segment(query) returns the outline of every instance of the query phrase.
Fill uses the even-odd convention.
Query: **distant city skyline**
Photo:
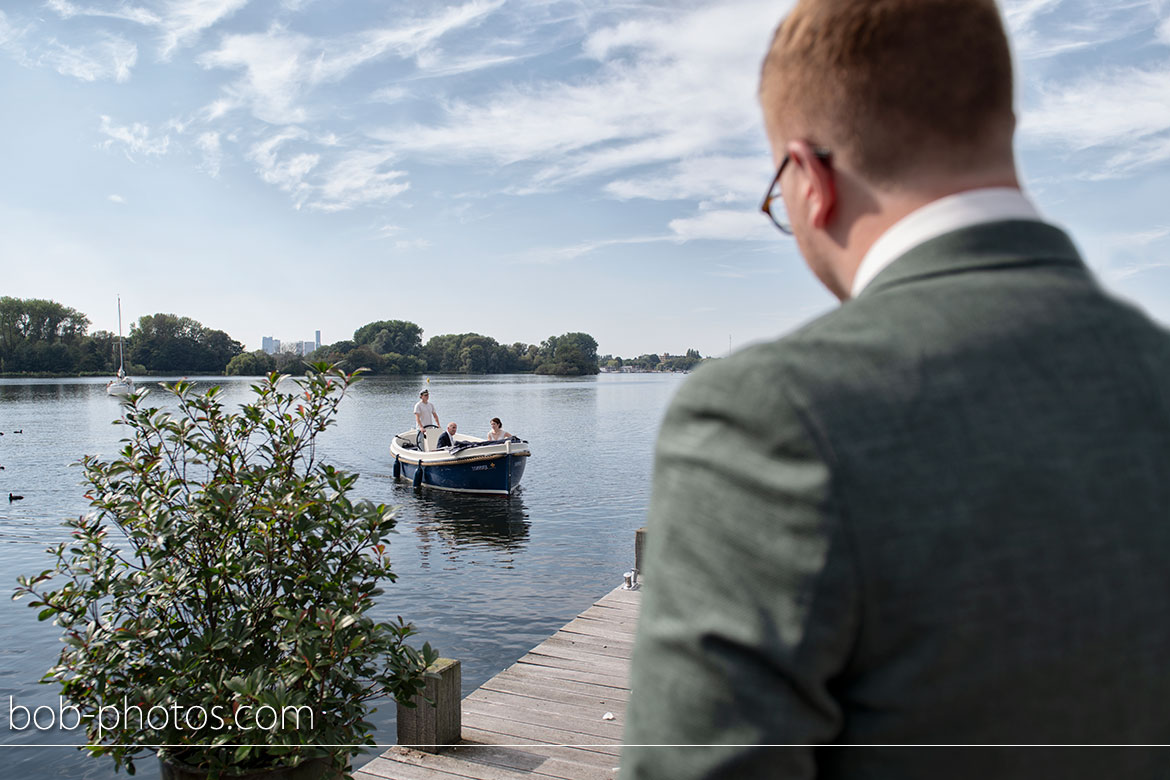
[[[0,294],[52,299],[87,313],[95,329],[115,331],[119,292],[126,324],[159,312],[191,317],[257,350],[264,334],[303,335],[300,322],[317,322],[330,343],[377,319],[408,319],[434,335],[477,332],[503,343],[532,343],[574,330],[593,334],[602,354],[684,353],[689,347],[710,355],[782,334],[837,304],[810,275],[792,242],[775,231],[757,207],[774,172],[755,98],[758,68],[772,31],[791,3],[762,0],[474,0],[433,4],[323,0],[6,0],[0,9],[0,143],[6,151],[0,189]],[[1018,154],[1026,190],[1049,220],[1067,227],[1106,286],[1170,323],[1170,99],[1170,1],[1100,4],[1088,0],[1008,0],[1002,4],[1017,60]]]
[[[321,331],[316,329],[314,341],[286,341],[270,336],[262,336],[259,349],[267,354],[275,354],[285,351],[291,351],[299,355],[307,355],[322,346]]]

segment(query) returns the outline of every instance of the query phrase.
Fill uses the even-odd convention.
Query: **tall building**
[[[262,339],[262,351],[269,355],[274,354],[279,350],[279,342],[275,340],[270,336],[264,336]]]
[[[319,329],[315,331],[315,349],[319,349],[321,346],[321,332]]]

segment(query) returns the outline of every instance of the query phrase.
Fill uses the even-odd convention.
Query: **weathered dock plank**
[[[497,734],[517,744],[574,745],[584,750],[612,755],[616,759],[620,749],[620,737],[609,739],[583,733],[570,729],[531,724],[481,712],[475,712],[473,723],[482,730]],[[507,744],[503,738],[492,741],[496,744]]]
[[[466,697],[462,703],[462,743],[431,754],[401,747],[392,748],[354,773],[356,780],[519,780],[612,780],[616,777],[629,683],[629,667],[641,593],[618,589],[605,596],[551,637]]]
[[[616,717],[612,720],[604,720],[604,714],[614,712],[602,706],[586,708],[576,705],[519,695],[492,691],[481,690],[476,692],[475,705],[487,705],[504,706],[527,717],[538,716],[551,717],[582,718],[595,725],[599,724],[597,734],[601,736],[607,735],[614,736],[612,732],[616,728],[619,732],[616,736],[620,738],[621,725]]]
[[[535,667],[549,667],[561,669],[576,669],[582,671],[590,671],[610,677],[615,685],[623,688],[628,687],[628,671],[624,662],[620,659],[602,659],[595,656],[588,656],[570,651],[565,652],[529,653],[518,662]]]
[[[529,726],[546,727],[574,733],[586,741],[607,740],[621,741],[622,725],[615,720],[603,720],[603,712],[577,714],[553,709],[552,702],[547,702],[548,706],[538,710],[519,706],[513,701],[492,700],[482,697],[466,700],[463,712],[465,716],[481,715],[519,723]]]
[[[548,772],[549,761],[554,759],[553,764],[564,762],[585,767],[594,772],[599,769],[608,770],[618,765],[613,756],[572,746],[544,745],[532,743],[514,746],[503,746],[493,744],[483,739],[499,739],[495,733],[469,728],[464,733],[465,744],[448,749],[445,754],[488,763],[495,762],[494,751],[505,750],[510,752],[511,765],[518,769],[542,767],[542,771]]]
[[[561,693],[578,694],[604,699],[626,701],[629,692],[615,685],[608,685],[592,681],[572,679],[565,670],[560,670],[550,667],[537,668],[530,665],[515,665],[481,686],[489,690],[500,690],[522,692],[517,690],[517,686],[526,686],[533,689],[535,695],[552,700],[560,700]]]
[[[567,659],[565,664],[554,663],[556,659],[549,657],[552,662],[543,664],[529,663],[517,664],[512,668],[508,670],[510,676],[532,678],[548,678],[613,688],[623,688],[627,687],[617,674],[593,669],[574,669]]]
[[[529,772],[533,775],[556,778],[560,780],[609,780],[616,774],[617,766],[612,757],[571,748],[530,746],[521,749],[486,745],[452,748],[451,756],[467,755],[468,759],[509,769]]]
[[[615,707],[624,708],[627,699],[626,692],[616,688],[605,689],[595,686],[586,691],[568,690],[570,686],[546,685],[521,680],[497,678],[485,683],[484,689],[527,696],[545,700],[553,700],[575,704],[582,707],[605,706],[607,710],[616,712]]]

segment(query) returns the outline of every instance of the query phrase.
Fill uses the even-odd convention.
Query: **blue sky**
[[[759,63],[772,30],[790,4],[752,1],[480,0],[451,4],[362,0],[3,0],[0,4],[0,257],[5,271],[0,294],[55,299],[89,314],[95,328],[116,329],[115,295],[121,293],[126,320],[161,311],[190,316],[257,349],[263,336],[333,342],[373,319],[414,320],[429,336],[474,330],[510,344],[581,329],[597,337],[602,353],[682,352],[693,347],[708,355],[780,334],[833,306],[796,253],[756,209],[773,172],[754,95]],[[1170,323],[1170,1],[1010,0],[1003,4],[1017,58],[1018,156],[1028,191],[1049,219],[1069,229],[1106,286]]]

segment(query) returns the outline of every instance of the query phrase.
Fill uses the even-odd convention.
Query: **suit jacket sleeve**
[[[772,372],[761,371],[741,354],[696,372],[678,394],[667,415],[658,441],[648,530],[644,593],[631,676],[621,778],[802,778],[816,775],[812,745],[832,741],[842,727],[842,710],[829,689],[848,661],[859,621],[855,565],[839,508],[832,498],[828,447]],[[777,751],[753,746],[777,744],[807,746]],[[703,748],[638,747],[639,745],[709,745]]]

